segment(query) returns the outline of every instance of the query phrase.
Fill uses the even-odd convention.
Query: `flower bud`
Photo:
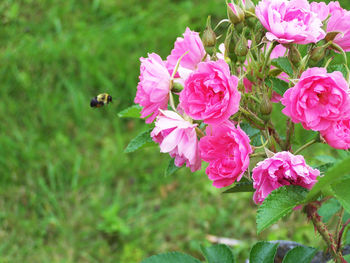
[[[224,43],[225,47],[225,52],[224,56],[230,58],[232,62],[236,62],[237,61],[237,57],[235,53],[234,52],[236,44],[237,42],[238,44],[238,37],[235,32],[234,33],[231,29],[231,27],[228,32]]]
[[[326,50],[326,48],[322,46],[314,48],[311,52],[310,59],[309,61],[312,62],[309,64],[315,65],[322,59],[324,58]]]
[[[216,35],[211,26],[211,18],[212,17],[208,16],[206,27],[203,33],[202,40],[204,46],[207,52],[207,53],[211,54],[213,50],[214,47],[215,49],[216,41]]]
[[[270,115],[272,111],[272,103],[271,101],[265,93],[263,96],[263,98],[260,105],[260,110],[261,114],[266,115]]]
[[[241,6],[243,9],[243,10],[253,13],[255,13],[255,7],[254,3],[250,0],[241,0],[240,2]],[[249,14],[246,16],[250,16]]]
[[[289,47],[288,58],[292,64],[293,65],[298,68],[300,64],[302,58],[301,57],[300,53],[295,45],[291,44]]]
[[[257,23],[255,34],[255,40],[256,44],[259,44],[262,40],[264,37],[266,32],[264,27],[263,27],[261,23]]]
[[[244,21],[244,11],[237,5],[233,3],[228,3],[227,6],[227,13],[228,17],[232,24],[237,24],[243,21]]]
[[[245,39],[244,34],[242,34],[235,48],[235,54],[239,57],[243,57],[247,55],[248,51],[248,44],[246,38]]]

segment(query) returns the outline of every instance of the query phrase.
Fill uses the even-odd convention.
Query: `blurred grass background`
[[[287,239],[301,242],[308,245],[317,245],[320,241],[299,211],[257,238],[255,224],[255,207],[250,194],[222,195],[221,190],[215,189],[202,171],[192,174],[185,168],[170,177],[163,176],[169,157],[159,153],[158,148],[148,148],[132,154],[124,154],[123,150],[131,139],[145,128],[143,120],[121,120],[116,116],[119,111],[132,104],[135,95],[139,71],[139,57],[147,56],[147,52],[157,52],[165,59],[172,49],[175,39],[182,34],[187,26],[196,31],[203,30],[207,15],[211,14],[216,22],[226,16],[225,2],[221,0],[128,0],[68,0],[64,1],[36,0],[3,0],[0,4],[0,79],[0,119],[0,262],[138,262],[152,254],[173,250],[179,250],[199,257],[198,246],[207,243],[206,234],[232,238],[242,241],[235,249],[241,260],[246,257],[252,244],[258,239]],[[113,104],[98,110],[89,108],[90,99],[103,91],[113,95]],[[320,146],[317,150],[322,153],[326,147]],[[341,5],[350,7],[349,1]]]

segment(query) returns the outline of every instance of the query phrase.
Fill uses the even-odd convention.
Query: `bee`
[[[95,97],[91,100],[90,105],[92,107],[97,107],[97,108],[101,107],[110,102],[112,102],[112,98],[109,94],[105,93],[102,93]]]

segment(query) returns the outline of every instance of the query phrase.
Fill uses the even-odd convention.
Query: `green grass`
[[[209,234],[243,240],[242,245],[236,248],[242,258],[247,254],[250,246],[257,238],[254,220],[256,207],[252,202],[250,194],[221,195],[221,191],[212,187],[203,170],[194,174],[184,168],[172,177],[164,177],[164,170],[169,159],[167,155],[159,153],[158,148],[147,148],[136,153],[124,154],[123,150],[131,139],[145,128],[142,120],[120,120],[116,113],[131,104],[136,91],[139,71],[139,57],[146,56],[148,52],[158,52],[164,59],[172,48],[174,40],[181,35],[187,25],[198,31],[203,29],[207,15],[212,14],[216,21],[225,17],[224,0],[185,0],[181,1],[159,0],[152,1],[86,0],[47,1],[43,0],[5,0],[0,3],[0,60],[0,99],[0,133],[0,262],[139,262],[142,258],[157,253],[172,250],[179,250],[198,256],[198,245],[206,243],[205,236]],[[316,244],[312,229],[306,222],[299,220],[298,211],[295,217],[301,223],[293,232],[287,219],[278,229],[263,233],[258,239],[289,239]],[[113,104],[101,109],[95,110],[89,107],[90,98],[101,92],[109,92],[113,97]]]

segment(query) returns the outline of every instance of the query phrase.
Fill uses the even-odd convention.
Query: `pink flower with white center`
[[[273,157],[265,159],[257,164],[252,173],[253,186],[256,190],[253,197],[255,204],[261,204],[268,195],[274,190],[280,187],[288,185],[297,185],[309,189],[311,189],[316,182],[316,178],[320,175],[320,171],[309,166],[305,162],[303,156],[299,155],[294,155],[285,151],[276,153]]]
[[[332,147],[338,149],[343,149],[345,150],[350,149],[350,117],[347,119],[341,120],[334,123],[327,130],[321,131],[321,134],[325,141]]]
[[[256,15],[262,24],[269,32],[265,33],[268,40],[272,41],[276,40],[280,43],[289,43],[304,44],[315,43],[324,38],[325,37],[325,33],[322,28],[322,22],[316,13],[312,12],[309,4],[307,0],[261,0],[256,8]]]
[[[294,123],[301,123],[305,129],[310,129],[316,131],[320,131],[328,129],[334,122],[343,119],[350,114],[350,104],[349,87],[341,72],[336,71],[328,74],[326,68],[310,68],[302,74],[299,81],[294,87],[287,90],[284,95],[281,101],[285,107],[282,111],[285,115],[289,116]]]
[[[180,68],[184,68],[188,70],[195,70],[197,66],[204,58],[206,53],[202,42],[199,36],[199,33],[192,31],[187,27],[185,32],[182,37],[184,38],[178,37],[174,45],[174,49],[170,52],[172,53],[167,57],[167,67],[171,75],[179,59],[187,52],[189,52],[180,60]]]
[[[202,120],[206,123],[211,124],[215,124],[223,122],[238,111],[241,94],[237,89],[238,79],[236,76],[231,76],[230,69],[226,62],[222,59],[217,61],[201,62],[196,70],[192,72],[185,82],[184,88],[180,94],[180,105],[188,116],[196,120]]]
[[[172,158],[175,158],[175,165],[180,167],[186,162],[186,166],[190,168],[192,172],[199,170],[201,167],[201,161],[199,152],[197,135],[195,129],[198,124],[193,124],[185,120],[178,114],[172,111],[167,110],[165,111],[161,111],[161,113],[157,118],[155,123],[155,127],[151,133],[152,140],[160,145],[160,151],[164,153],[169,153]]]
[[[140,58],[141,61],[139,81],[137,88],[137,92],[134,101],[136,103],[143,107],[141,113],[141,117],[144,118],[151,115],[146,121],[147,124],[153,122],[156,117],[159,113],[159,109],[166,109],[168,104],[170,85],[170,75],[165,65],[160,56],[154,53],[150,53],[148,58]]]
[[[209,179],[213,181],[213,185],[218,188],[225,187],[232,184],[236,181],[240,181],[244,172],[246,171],[249,165],[249,156],[252,152],[249,138],[245,132],[238,127],[236,128],[234,124],[228,120],[218,125],[209,125],[206,130],[206,135],[200,139],[199,145],[201,157],[203,160],[209,163],[209,165],[206,170]]]

